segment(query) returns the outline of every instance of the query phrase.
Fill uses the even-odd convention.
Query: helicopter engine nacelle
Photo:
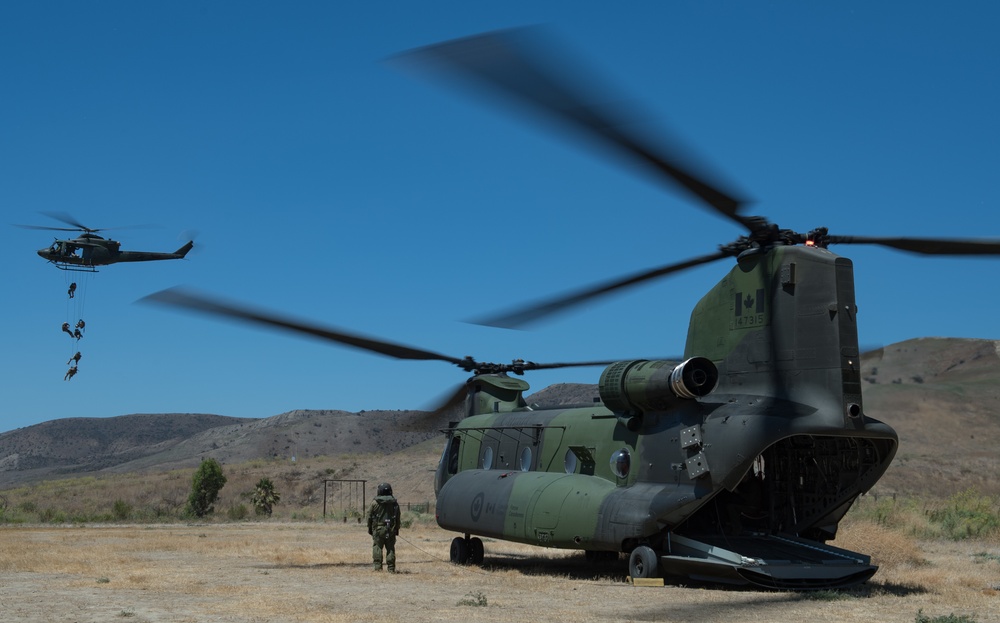
[[[676,403],[677,399],[693,399],[706,395],[715,389],[719,376],[717,368],[711,360],[703,357],[694,357],[678,365],[673,362],[641,360],[616,362],[608,366],[602,374],[599,384],[600,396],[606,407],[617,413],[638,414],[648,411],[664,410]]]

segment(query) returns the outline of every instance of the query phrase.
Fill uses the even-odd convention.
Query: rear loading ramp
[[[788,535],[772,535],[732,536],[704,535],[694,538],[671,534],[665,544],[666,550],[660,558],[661,571],[667,576],[684,577],[694,581],[748,585],[781,590],[813,590],[843,588],[867,581],[879,568],[871,564],[869,556]]]

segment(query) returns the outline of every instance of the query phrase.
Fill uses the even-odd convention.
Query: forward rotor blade
[[[456,76],[468,78],[501,94],[604,145],[642,165],[661,179],[667,179],[683,188],[720,214],[752,230],[753,224],[738,215],[743,201],[696,175],[679,161],[691,159],[690,154],[683,158],[679,148],[668,148],[662,141],[658,145],[628,130],[622,116],[606,106],[597,106],[596,88],[584,89],[582,79],[575,85],[568,76],[567,67],[572,65],[582,69],[580,61],[555,62],[553,45],[545,46],[543,39],[534,29],[517,29],[483,34],[417,49],[395,57],[412,66],[444,70]],[[584,78],[589,85],[594,83],[594,72],[586,72]]]
[[[430,429],[441,428],[447,426],[447,422],[452,419],[461,420],[465,414],[456,410],[464,402],[468,392],[468,386],[464,383],[450,390],[441,398],[431,403],[429,410],[421,412],[406,418],[400,425],[400,429],[404,431],[417,431],[424,432]]]
[[[331,328],[326,328],[221,302],[180,288],[169,288],[144,297],[140,302],[161,304],[193,310],[221,317],[227,317],[265,326],[275,327],[317,337],[349,346],[399,359],[420,360],[440,360],[464,367],[466,360],[454,358],[434,352],[358,335]]]
[[[621,360],[609,360],[607,361],[575,362],[553,363],[546,363],[538,364],[531,362],[526,362],[524,369],[527,370],[531,370],[552,369],[574,367],[585,367],[606,366]]]
[[[427,419],[434,420],[439,418],[446,413],[454,409],[463,403],[468,393],[468,385],[464,383],[455,388],[442,399],[438,401],[437,405],[428,413]]]
[[[436,402],[434,407],[428,412],[407,425],[407,428],[426,428],[426,422],[437,422],[446,414],[452,411],[462,404],[468,394],[469,388],[468,382],[456,387]],[[611,361],[556,363],[548,363],[538,364],[531,362],[525,362],[521,367],[522,371],[574,367],[605,366],[615,363],[616,359]]]
[[[499,315],[472,320],[471,323],[504,328],[518,328],[603,296],[619,292],[623,289],[690,268],[728,257],[731,253],[721,251],[716,253],[632,275],[625,278],[605,283],[553,299],[537,303]]]
[[[930,255],[1000,255],[1000,240],[971,240],[927,239],[894,237],[890,238],[851,236],[829,236],[826,242],[840,244],[868,244],[879,245],[914,253]]]

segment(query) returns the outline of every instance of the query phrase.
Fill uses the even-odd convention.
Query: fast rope
[[[81,360],[80,342],[86,334],[86,324],[84,317],[88,287],[91,276],[89,272],[66,270],[64,274],[64,283],[66,287],[66,300],[64,322],[61,327],[61,331],[67,334],[70,339],[66,364],[67,369],[63,379],[68,381],[74,377],[78,370],[78,366]]]

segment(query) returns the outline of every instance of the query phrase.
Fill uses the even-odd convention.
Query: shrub
[[[43,523],[64,523],[66,520],[66,516],[64,512],[48,507],[39,512],[39,521]]]
[[[956,540],[960,540],[985,536],[1000,530],[1000,510],[991,498],[981,495],[971,488],[957,494],[950,498],[944,507],[930,512],[929,519],[939,525],[944,536]]]
[[[32,513],[36,513],[38,509],[36,503],[32,501],[25,501],[20,503],[18,507],[21,512],[30,514]]]
[[[802,594],[802,598],[805,599],[819,601],[836,601],[852,599],[852,595],[843,591],[837,590],[820,590],[804,593]]]
[[[976,618],[966,615],[958,615],[952,614],[933,617],[924,614],[921,608],[918,612],[915,619],[915,623],[976,623]]]
[[[485,607],[489,604],[486,595],[480,591],[473,593],[467,593],[465,597],[458,602],[457,605],[479,607]]]
[[[229,520],[236,521],[245,520],[249,515],[249,510],[246,505],[241,503],[230,507],[227,511],[227,516]]]
[[[132,505],[118,498],[113,504],[112,511],[112,515],[116,521],[128,521],[132,516],[134,512],[134,509]]]
[[[214,459],[204,459],[192,478],[192,489],[188,501],[187,510],[188,514],[198,517],[204,517],[214,512],[214,504],[218,497],[219,492],[223,487],[227,480],[222,471],[221,465]]]

